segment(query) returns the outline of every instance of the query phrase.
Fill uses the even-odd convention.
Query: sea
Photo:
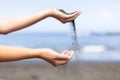
[[[0,35],[0,45],[4,45],[11,46],[19,47],[34,48],[49,48],[59,52],[62,52],[64,50],[72,50],[72,43],[75,41],[72,39],[72,35],[69,33],[9,33],[11,34],[4,35]],[[100,36],[96,35],[80,36],[78,34],[77,38],[79,45],[80,51],[76,53],[79,53],[79,60],[86,61],[120,61],[120,35],[104,35]],[[93,50],[93,52],[88,52],[82,51],[82,49],[86,47],[87,45],[87,48],[93,49]],[[96,48],[98,48],[100,48],[96,46],[101,46],[105,48],[101,51],[98,50],[98,52],[96,51],[94,53],[94,49],[95,50],[97,50]],[[92,45],[92,48],[91,47]]]

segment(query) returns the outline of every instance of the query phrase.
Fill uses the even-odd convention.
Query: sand
[[[120,63],[118,62],[104,63],[100,62],[102,63],[96,62],[82,62],[75,64],[77,63],[70,63],[69,65],[65,66],[58,67],[54,67],[49,64],[45,63],[47,62],[39,63],[26,63],[16,62],[20,64],[17,64],[13,62],[11,63],[0,63],[0,80],[120,80]]]

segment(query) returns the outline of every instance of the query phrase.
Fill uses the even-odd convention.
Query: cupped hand
[[[45,60],[54,66],[57,66],[65,64],[71,59],[74,53],[74,51],[68,51],[66,50],[61,53],[61,54],[53,50],[49,49],[42,49],[40,54],[39,57],[40,58],[41,58]]]
[[[80,11],[77,11],[71,14],[66,14],[62,12],[57,9],[51,9],[51,16],[57,19],[63,23],[69,22],[77,18],[81,13]]]

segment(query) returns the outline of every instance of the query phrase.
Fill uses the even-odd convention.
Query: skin
[[[25,48],[21,48],[6,46],[0,45],[0,62],[7,62],[20,60],[34,58],[38,58],[42,59],[46,61],[54,66],[57,66],[65,64],[71,59],[74,53],[74,51],[68,51],[66,50],[61,53],[59,53],[53,50],[44,48],[42,49],[35,49]],[[15,18],[7,19],[0,19],[0,34],[8,34],[8,33],[16,31],[30,26],[31,25],[32,25],[48,17],[52,17],[57,19],[58,20],[63,23],[66,23],[75,19],[80,15],[80,12],[78,11],[72,14],[68,15],[63,13],[56,9],[48,9],[48,10],[38,13],[30,14],[32,15],[23,16]]]

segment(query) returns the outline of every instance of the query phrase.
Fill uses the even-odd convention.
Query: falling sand
[[[70,22],[72,26],[71,25],[72,29],[72,38],[73,40],[71,50],[72,50],[76,51],[74,52],[79,51],[79,44],[77,38],[77,34],[76,29],[75,20],[73,20]],[[73,14],[75,12],[69,13],[68,13],[61,9],[58,10],[64,13],[70,15],[68,14]]]
[[[79,44],[77,38],[77,34],[76,29],[75,20],[73,20],[69,23],[71,24],[71,28],[72,34],[71,32],[72,38],[72,43],[71,41],[72,45],[70,49],[71,51],[72,49],[75,53],[75,57],[74,55],[75,58],[75,61],[77,62],[74,62],[78,64],[79,63],[78,54],[80,49]],[[72,73],[69,67],[70,65],[71,67],[70,61],[69,63],[59,67],[58,70],[59,71],[62,78],[62,80],[68,80],[69,74],[71,74]],[[72,14],[75,12],[72,13],[68,13],[61,9],[59,9],[60,11],[66,14]],[[78,70],[76,69],[75,69],[76,71]]]

